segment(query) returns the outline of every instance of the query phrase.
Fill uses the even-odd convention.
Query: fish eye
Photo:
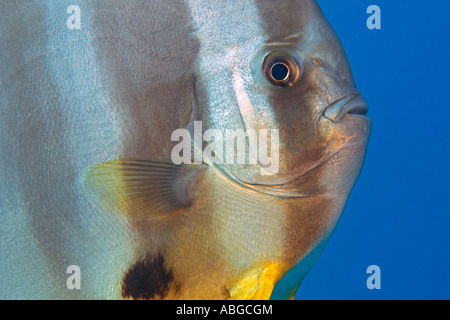
[[[299,79],[300,69],[299,65],[294,58],[285,54],[281,54],[273,53],[266,56],[264,63],[263,70],[264,74],[269,81],[273,84],[277,86],[284,87],[288,87],[293,85]]]

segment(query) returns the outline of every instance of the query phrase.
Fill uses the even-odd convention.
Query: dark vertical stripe
[[[115,36],[95,44],[99,65],[106,75],[106,85],[109,89],[108,94],[124,108],[131,117],[123,120],[123,157],[169,157],[174,144],[171,140],[171,134],[175,129],[187,127],[192,113],[192,103],[193,81],[199,44],[193,33],[191,13],[185,1],[181,0],[162,1],[158,0],[124,2],[110,2],[99,3],[94,13],[97,21],[96,34],[114,34]]]
[[[283,0],[282,2],[278,1],[264,0],[255,0],[261,19],[261,24],[265,32],[268,36],[268,43],[279,41],[287,37],[303,31],[307,25],[309,23],[317,17],[317,13],[321,11],[315,0]]]

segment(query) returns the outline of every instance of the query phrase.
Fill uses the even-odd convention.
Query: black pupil
[[[271,75],[274,80],[278,81],[282,81],[286,79],[289,73],[288,67],[284,64],[279,62],[275,64],[274,64],[272,68],[271,69]]]

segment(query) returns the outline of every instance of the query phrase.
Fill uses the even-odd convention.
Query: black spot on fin
[[[168,159],[119,159],[98,164],[88,168],[83,178],[85,184],[101,201],[109,210],[122,210],[134,218],[148,218],[153,219],[165,217],[191,206],[194,200],[196,188],[207,166],[206,164],[176,165]]]
[[[160,253],[152,257],[149,256],[135,263],[127,272],[122,281],[122,298],[141,299],[164,299],[174,279],[173,271],[165,269],[165,261],[163,256]]]

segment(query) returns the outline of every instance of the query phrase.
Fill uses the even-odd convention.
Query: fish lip
[[[356,94],[351,96],[344,96],[338,99],[333,102],[324,110],[323,115],[324,117],[333,122],[340,122],[350,115],[362,116],[366,116],[369,110],[366,102],[361,94]]]

